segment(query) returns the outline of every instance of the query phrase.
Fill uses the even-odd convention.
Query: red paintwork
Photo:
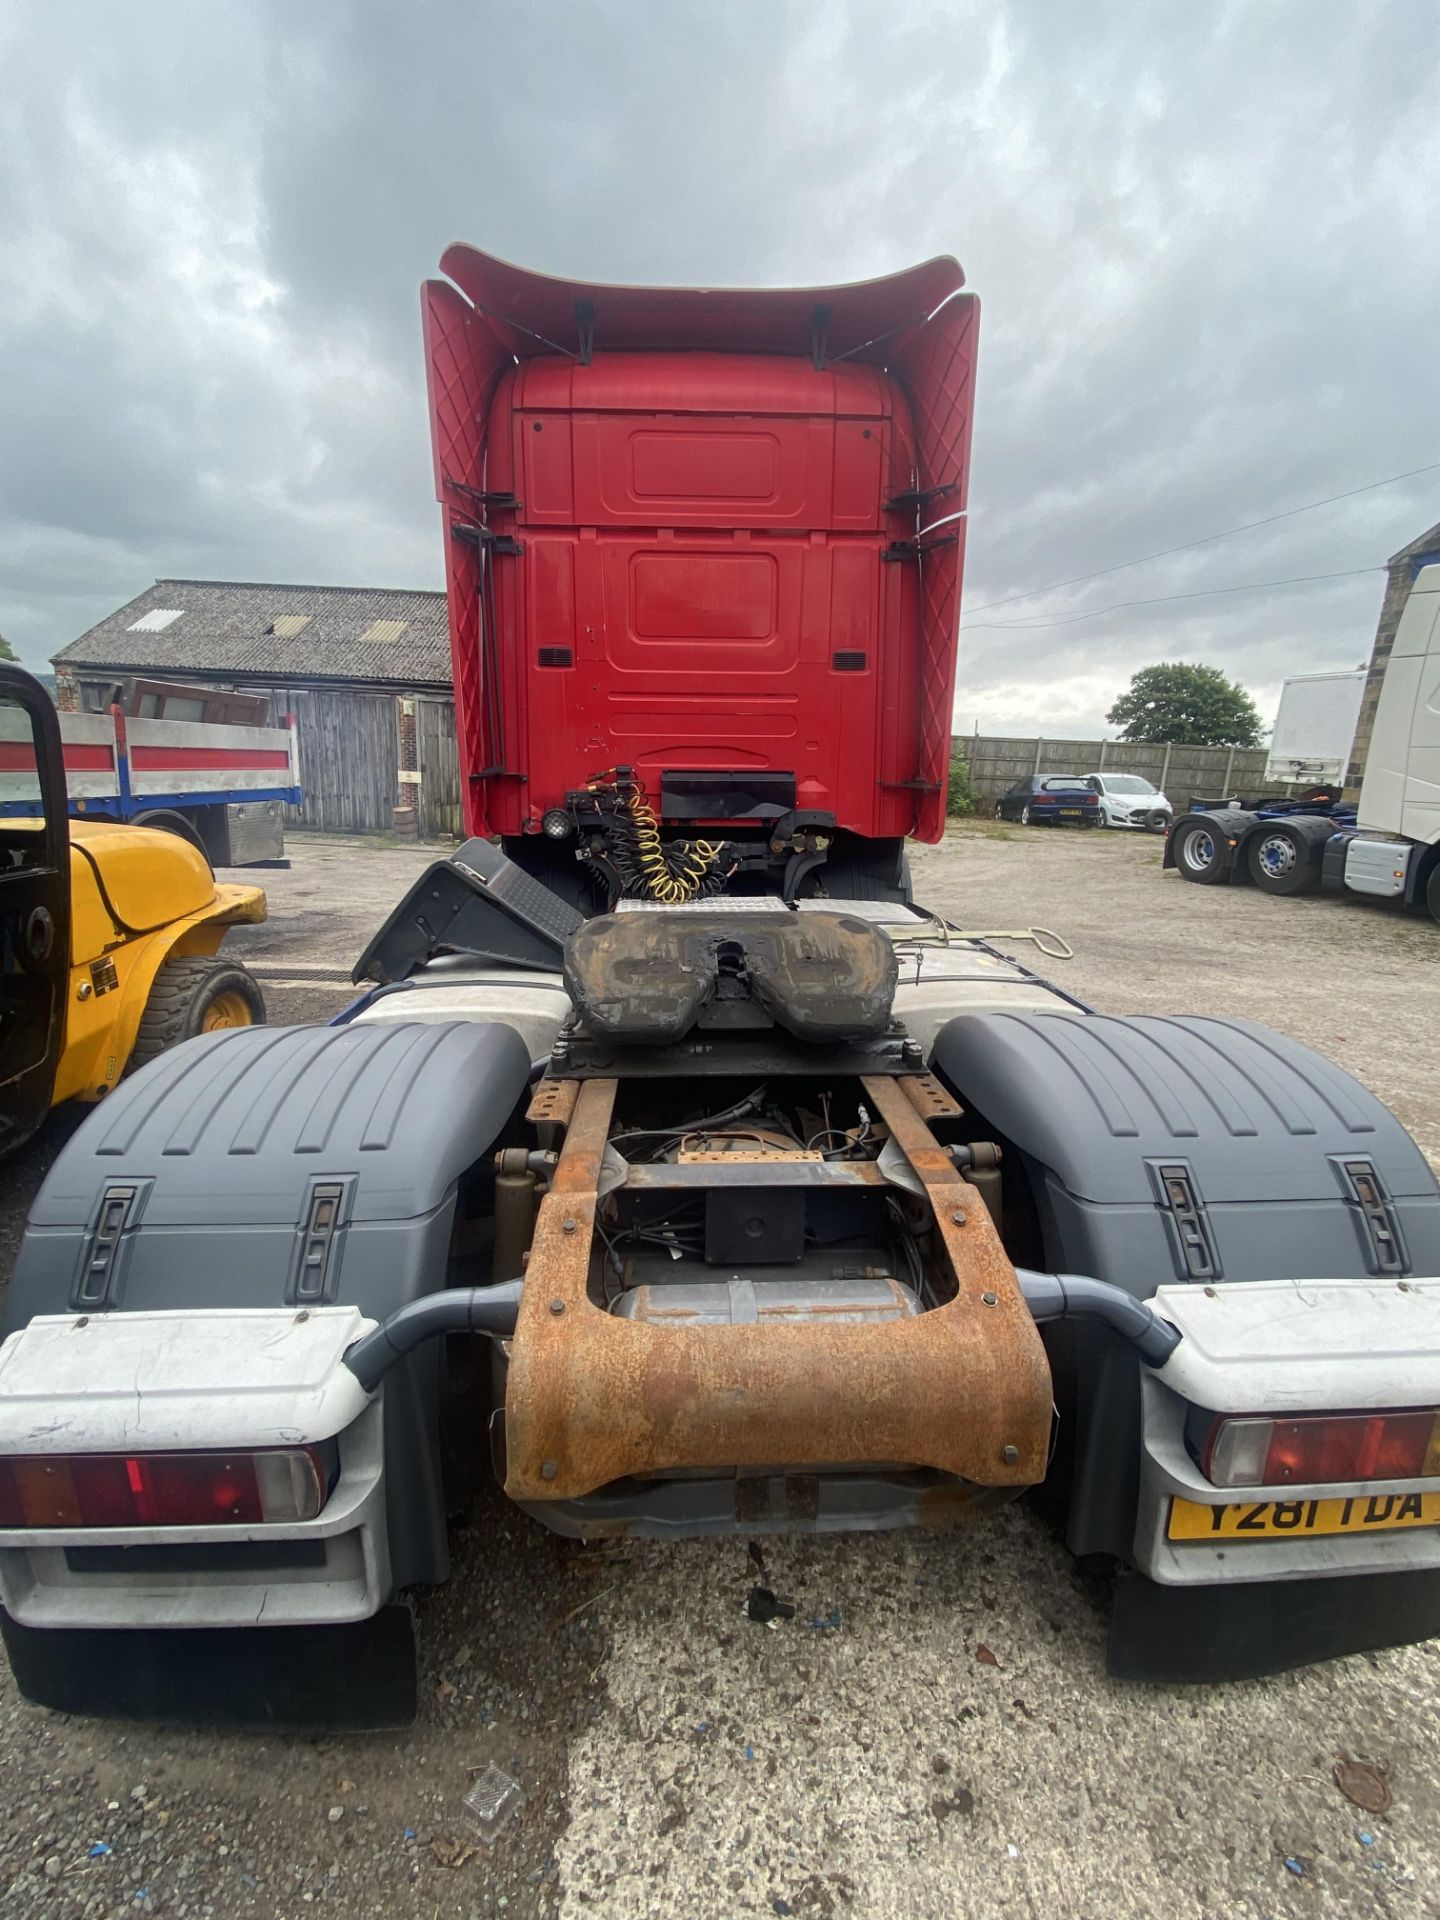
[[[113,751],[102,745],[78,746],[66,744],[63,749],[63,763],[67,772],[97,771],[112,771],[114,763]],[[27,742],[0,742],[0,772],[32,771],[36,765],[34,747]]]
[[[201,746],[170,747],[131,745],[130,764],[134,772],[225,770],[289,770],[289,755],[282,749],[222,748]],[[69,748],[64,755],[66,767],[72,765]]]
[[[594,772],[633,763],[656,795],[665,768],[793,770],[799,806],[833,812],[841,826],[866,836],[941,835],[948,764],[978,306],[951,259],[853,287],[718,292],[591,287],[528,273],[458,246],[441,263],[456,285],[428,282],[423,297],[437,490],[444,512],[457,715],[469,831],[508,834],[534,830],[543,811]],[[487,686],[482,664],[477,546],[452,530],[483,517],[468,489],[518,495],[519,508],[483,512],[490,530],[520,539],[523,554],[494,560],[498,671]],[[916,559],[885,561],[884,550],[918,531],[914,507],[884,511],[885,500],[916,487],[949,486],[917,521],[953,538]],[[576,301],[594,304],[594,355],[588,367],[578,357]],[[812,315],[829,308],[826,367],[812,363]],[[571,666],[539,666],[540,647],[569,648]],[[864,653],[864,671],[836,670],[835,652]]]

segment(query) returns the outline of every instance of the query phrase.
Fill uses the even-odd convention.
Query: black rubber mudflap
[[[417,1705],[417,1635],[413,1609],[405,1602],[391,1602],[369,1620],[341,1625],[224,1629],[47,1629],[22,1626],[0,1610],[0,1627],[18,1688],[32,1702],[66,1713],[215,1727],[292,1729],[298,1731],[371,1731],[409,1726]]]
[[[1183,1587],[1162,1586],[1134,1572],[1117,1577],[1109,1647],[1108,1671],[1116,1678],[1164,1683],[1211,1683],[1259,1677],[1346,1655],[1418,1642],[1440,1635],[1440,1569],[1392,1574]]]

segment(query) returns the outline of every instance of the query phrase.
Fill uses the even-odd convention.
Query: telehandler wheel
[[[169,960],[160,968],[142,1016],[128,1071],[139,1067],[178,1043],[203,1033],[263,1024],[267,1013],[259,984],[245,968],[221,957],[194,956]]]

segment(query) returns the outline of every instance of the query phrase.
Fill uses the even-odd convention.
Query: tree
[[[0,637],[0,662],[15,662],[18,658],[2,634]]]
[[[952,816],[973,815],[979,811],[980,798],[971,781],[966,750],[957,743],[952,748],[947,797],[947,813]]]
[[[1251,748],[1261,743],[1262,726],[1258,712],[1246,691],[1216,668],[1188,663],[1162,663],[1140,670],[1106,716],[1109,723],[1120,727],[1123,741]]]

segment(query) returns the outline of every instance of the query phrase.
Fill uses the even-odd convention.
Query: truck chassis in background
[[[1318,788],[1312,796],[1250,805],[1235,801],[1202,801],[1174,820],[1167,835],[1163,864],[1191,882],[1210,886],[1247,878],[1265,893],[1287,895],[1324,889],[1398,901],[1425,909],[1440,923],[1440,567],[1424,567],[1414,583],[1398,627],[1379,696],[1358,803],[1345,803],[1338,787]],[[1343,752],[1327,761],[1327,771],[1347,759]],[[1353,683],[1354,676],[1323,676]]]

